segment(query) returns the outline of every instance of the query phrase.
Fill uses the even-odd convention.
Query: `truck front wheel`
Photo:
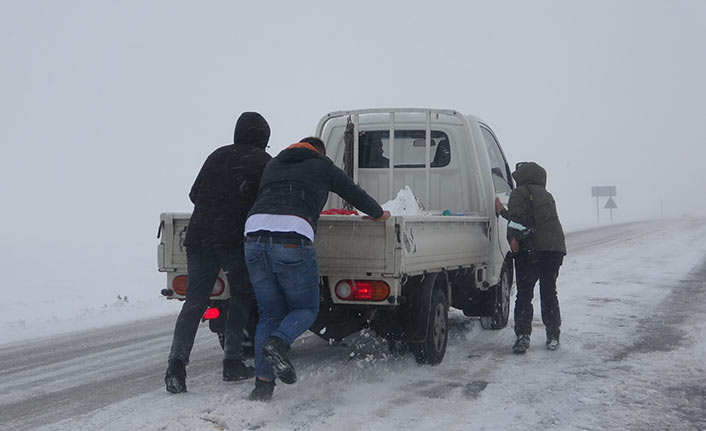
[[[436,365],[442,362],[444,357],[448,338],[448,301],[443,291],[439,289],[435,289],[432,294],[432,298],[429,311],[428,324],[425,340],[420,343],[409,343],[409,347],[415,357],[417,363],[422,364]]]
[[[501,329],[507,326],[509,315],[511,300],[512,275],[508,267],[507,262],[502,267],[500,281],[489,290],[489,306],[491,310],[491,315],[480,317],[481,326],[485,329]]]

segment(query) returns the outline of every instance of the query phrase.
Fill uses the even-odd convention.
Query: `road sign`
[[[614,186],[593,186],[592,189],[592,197],[607,197],[616,196],[616,187]]]
[[[617,209],[617,206],[612,197],[609,197],[609,198],[604,207],[606,209]]]
[[[596,208],[597,220],[600,224],[599,203],[599,197],[610,197],[606,204],[605,208],[611,210],[611,221],[612,219],[612,209],[617,207],[611,197],[617,194],[616,190],[616,186],[592,186],[592,197],[596,197]]]

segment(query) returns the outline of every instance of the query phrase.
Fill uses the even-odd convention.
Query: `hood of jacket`
[[[238,119],[235,127],[233,141],[235,145],[253,145],[259,148],[264,149],[267,145],[270,135],[270,128],[266,120],[258,112],[244,112]]]
[[[538,185],[546,188],[546,181],[547,175],[545,169],[536,163],[534,162],[528,162],[523,164],[512,173],[512,177],[515,179],[517,186]]]
[[[279,161],[285,163],[296,163],[308,159],[319,157],[321,156],[312,145],[305,142],[300,142],[291,145],[279,153],[275,158]]]

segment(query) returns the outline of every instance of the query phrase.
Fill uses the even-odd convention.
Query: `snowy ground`
[[[435,367],[418,367],[412,358],[389,356],[384,342],[365,332],[333,347],[308,333],[294,344],[291,355],[300,379],[295,385],[278,384],[270,404],[246,401],[253,382],[226,384],[220,381],[220,351],[215,337],[206,328],[200,331],[188,371],[189,393],[171,396],[164,391],[162,379],[176,307],[156,297],[148,302],[116,300],[94,309],[87,303],[80,321],[85,328],[142,319],[134,323],[38,341],[16,341],[38,335],[37,326],[18,323],[22,318],[5,304],[0,317],[4,344],[0,351],[0,429],[76,430],[80,429],[123,430],[414,430],[437,429],[466,430],[520,430],[531,429],[582,430],[631,429],[706,430],[706,378],[703,361],[706,345],[702,337],[706,321],[706,220],[687,219],[615,225],[570,233],[567,237],[569,251],[558,282],[564,323],[561,350],[546,352],[541,321],[536,315],[532,348],[524,357],[511,354],[513,337],[511,326],[499,331],[483,331],[476,319],[467,318],[455,310],[450,313],[449,343],[444,363]],[[40,330],[46,335],[63,332],[79,321],[74,315],[58,315],[53,303],[37,309],[47,317]],[[7,328],[14,328],[15,342],[7,343]],[[145,319],[162,313],[169,316],[152,320]]]

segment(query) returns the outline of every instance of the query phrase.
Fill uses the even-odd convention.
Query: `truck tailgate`
[[[370,273],[376,275],[391,275],[399,271],[395,266],[395,251],[396,247],[394,218],[391,218],[384,222],[374,222],[357,216],[321,215],[319,221],[314,245],[316,249],[319,268],[322,275],[338,274],[349,275],[364,273]]]
[[[190,213],[161,213],[160,218],[159,233],[160,243],[158,249],[158,270],[162,272],[169,272],[179,270],[185,271],[187,266],[186,253],[183,243],[185,234],[189,221]]]

